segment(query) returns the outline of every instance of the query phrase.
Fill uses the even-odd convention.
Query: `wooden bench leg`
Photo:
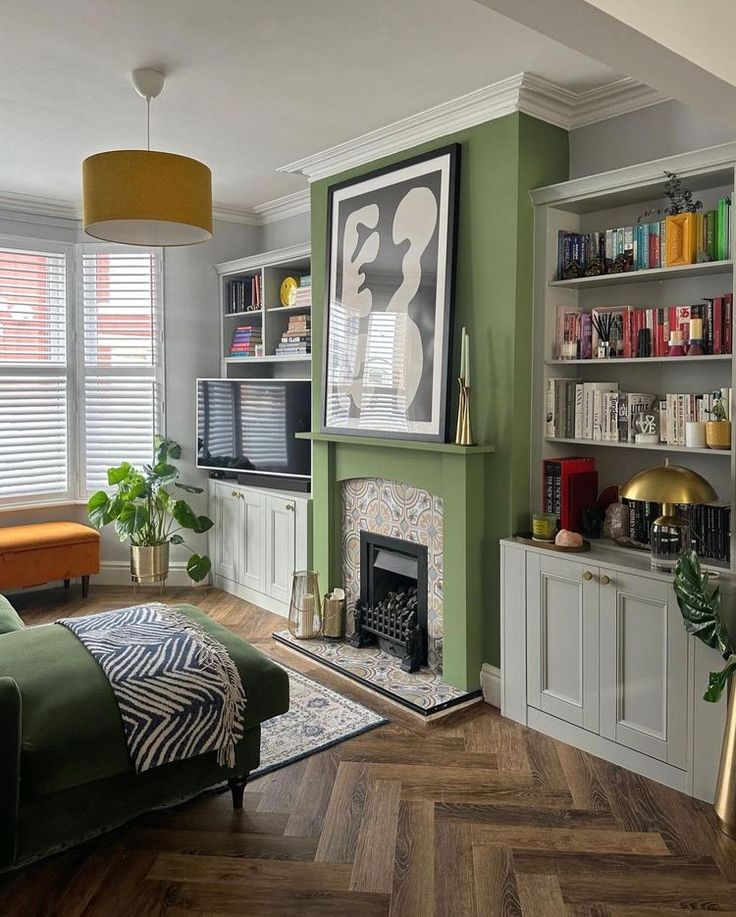
[[[71,580],[69,578],[65,578],[67,579],[64,579],[64,588],[68,590],[70,587]]]
[[[86,598],[89,592],[89,578],[90,580],[89,574],[81,577],[82,585],[82,596]]]
[[[228,779],[228,786],[231,790],[233,802],[233,808],[238,810],[243,808],[243,802],[244,792],[248,779],[248,773],[243,776],[234,777]]]

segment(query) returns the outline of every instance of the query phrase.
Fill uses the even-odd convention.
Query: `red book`
[[[595,468],[595,459],[591,457],[566,457],[557,459],[544,459],[543,464],[543,511],[556,514],[559,527],[579,532],[582,524],[582,508],[593,504],[597,498],[597,472]],[[594,486],[591,478],[587,478],[587,484],[580,482],[573,483],[572,479],[578,475],[591,473],[595,475]]]

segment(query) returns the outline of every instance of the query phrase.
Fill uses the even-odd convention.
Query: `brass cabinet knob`
[[[602,575],[600,581],[602,585],[608,585],[611,581],[610,579],[606,574]]]
[[[295,505],[292,503],[288,503],[285,507],[287,511],[289,511],[293,512],[295,509]]]
[[[587,570],[582,574],[582,576],[585,581],[589,581],[592,580],[593,576],[592,572]]]
[[[232,491],[231,494],[231,496],[235,498],[239,498],[240,496],[240,494],[236,491]]]

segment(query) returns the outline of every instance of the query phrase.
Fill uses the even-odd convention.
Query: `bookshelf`
[[[215,265],[219,288],[220,342],[221,372],[222,378],[309,378],[311,374],[311,355],[277,353],[279,341],[289,325],[289,318],[311,314],[311,304],[301,304],[288,307],[280,306],[280,286],[286,276],[298,278],[311,273],[310,245],[306,243]],[[263,348],[263,356],[232,356],[231,346],[236,328],[249,324],[260,337]],[[257,278],[260,295],[257,309],[230,312],[232,300],[230,292],[232,282],[243,282],[247,290],[252,289],[253,278]]]
[[[730,504],[733,520],[736,500],[736,459],[734,450],[691,449],[684,446],[584,440],[549,436],[545,425],[547,379],[565,378],[588,382],[617,382],[621,392],[676,393],[701,393],[735,385],[734,362],[731,353],[698,357],[667,357],[559,360],[554,349],[558,306],[590,310],[595,307],[638,306],[655,308],[696,303],[734,290],[734,263],[733,259],[557,281],[558,230],[586,233],[632,224],[646,210],[665,207],[664,170],[675,171],[708,211],[720,197],[734,193],[736,146],[729,145],[689,153],[537,189],[531,195],[535,210],[532,448],[533,463],[531,509],[542,508],[542,459],[566,456],[595,456],[599,477],[599,490],[625,481],[629,476],[670,456],[672,463],[692,468],[711,482],[721,500]],[[732,523],[730,572],[736,572],[736,543]],[[622,562],[630,548],[615,549],[622,551]]]

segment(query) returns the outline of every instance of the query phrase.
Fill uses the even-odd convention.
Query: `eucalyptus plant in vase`
[[[702,572],[697,553],[691,550],[680,558],[675,569],[674,589],[687,633],[695,636],[708,646],[719,651],[725,660],[722,670],[710,673],[704,700],[715,703],[719,700],[728,685],[727,715],[714,806],[722,830],[736,839],[736,683],[733,678],[736,667],[736,647],[722,616],[720,590],[718,586],[711,586],[708,572]]]
[[[207,578],[211,568],[210,557],[195,552],[186,544],[182,532],[187,530],[199,534],[208,531],[215,523],[206,516],[196,514],[186,500],[176,498],[169,488],[192,494],[203,493],[203,488],[178,482],[179,469],[170,462],[181,457],[181,445],[158,435],[154,441],[153,461],[139,470],[126,462],[107,471],[108,484],[115,489],[111,492],[97,491],[88,500],[89,519],[98,529],[112,523],[120,540],[130,544],[132,580],[137,583],[164,583],[169,573],[169,545],[184,545],[191,551],[186,567],[189,576],[195,583]]]

